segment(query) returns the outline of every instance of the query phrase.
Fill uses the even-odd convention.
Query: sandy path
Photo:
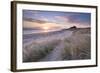
[[[67,36],[68,37],[64,36],[62,38],[60,43],[59,41],[59,44],[55,46],[54,50],[49,53],[46,57],[40,60],[41,61],[53,61],[62,60],[63,58],[64,49],[65,45],[64,43],[64,39],[69,37],[73,34],[72,33],[71,31]],[[61,36],[60,35],[60,38],[58,37],[56,38],[59,38],[60,40]]]
[[[54,50],[50,52],[52,53],[49,53],[46,57],[39,61],[51,61],[62,60],[62,53],[64,52],[63,48],[64,50],[64,46],[63,42],[60,42],[54,49]]]

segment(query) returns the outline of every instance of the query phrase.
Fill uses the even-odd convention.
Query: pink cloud
[[[40,20],[47,21],[49,20],[43,16],[39,17],[42,19]]]
[[[62,16],[55,16],[56,19],[62,20],[68,22],[69,21],[68,17]]]

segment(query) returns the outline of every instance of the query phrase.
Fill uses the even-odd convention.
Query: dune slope
[[[48,61],[56,61],[71,60],[75,60],[90,59],[91,57],[91,43],[90,28],[77,28],[75,29],[68,29],[58,33],[58,31],[56,34],[56,32],[52,34],[50,33],[48,37],[48,35],[44,35],[46,36],[40,38],[36,40],[34,40],[31,42],[27,44],[24,44],[23,47],[23,62],[33,62]]]

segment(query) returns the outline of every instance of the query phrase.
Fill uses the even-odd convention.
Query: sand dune
[[[56,61],[71,60],[89,59],[91,58],[90,55],[91,57],[91,52],[90,54],[91,48],[90,50],[91,46],[91,43],[90,45],[91,41],[90,32],[90,28],[78,28],[74,29],[70,29],[53,33],[54,34],[50,34],[43,36],[39,37],[36,39],[34,39],[27,43],[23,45],[23,62],[33,62],[48,61]]]

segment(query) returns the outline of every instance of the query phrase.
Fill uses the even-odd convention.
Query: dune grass
[[[23,61],[26,62],[34,62],[38,61],[42,58],[44,57],[51,52],[56,45],[57,45],[59,40],[57,42],[57,40],[53,42],[49,41],[51,42],[43,42],[35,44],[34,43],[34,42],[31,44],[25,47],[24,46],[23,57]]]
[[[61,39],[57,40],[58,39],[54,40],[50,40],[49,38],[49,42],[47,39],[47,41],[39,42],[38,43],[35,41],[34,41],[30,44],[23,47],[24,48],[23,53],[23,62],[37,62],[42,60],[40,59],[44,59],[44,62],[45,60],[46,55],[48,57],[49,54],[53,52],[51,51],[54,51],[55,47],[56,47],[58,46],[59,48],[59,44],[63,44],[64,46],[64,47],[59,49],[62,49],[59,51],[61,51],[60,55],[61,54],[60,56],[58,54],[58,56],[63,58],[60,59],[65,60],[75,60],[90,59],[91,57],[91,42],[90,29],[76,29],[78,30],[73,30],[73,34],[69,37],[65,38],[62,40]],[[59,59],[55,60],[58,61],[59,61]],[[49,58],[52,59],[52,58],[53,57]],[[49,60],[47,60],[46,61],[50,61]],[[54,38],[56,38],[55,36]],[[52,61],[51,59],[50,62],[51,61]]]

